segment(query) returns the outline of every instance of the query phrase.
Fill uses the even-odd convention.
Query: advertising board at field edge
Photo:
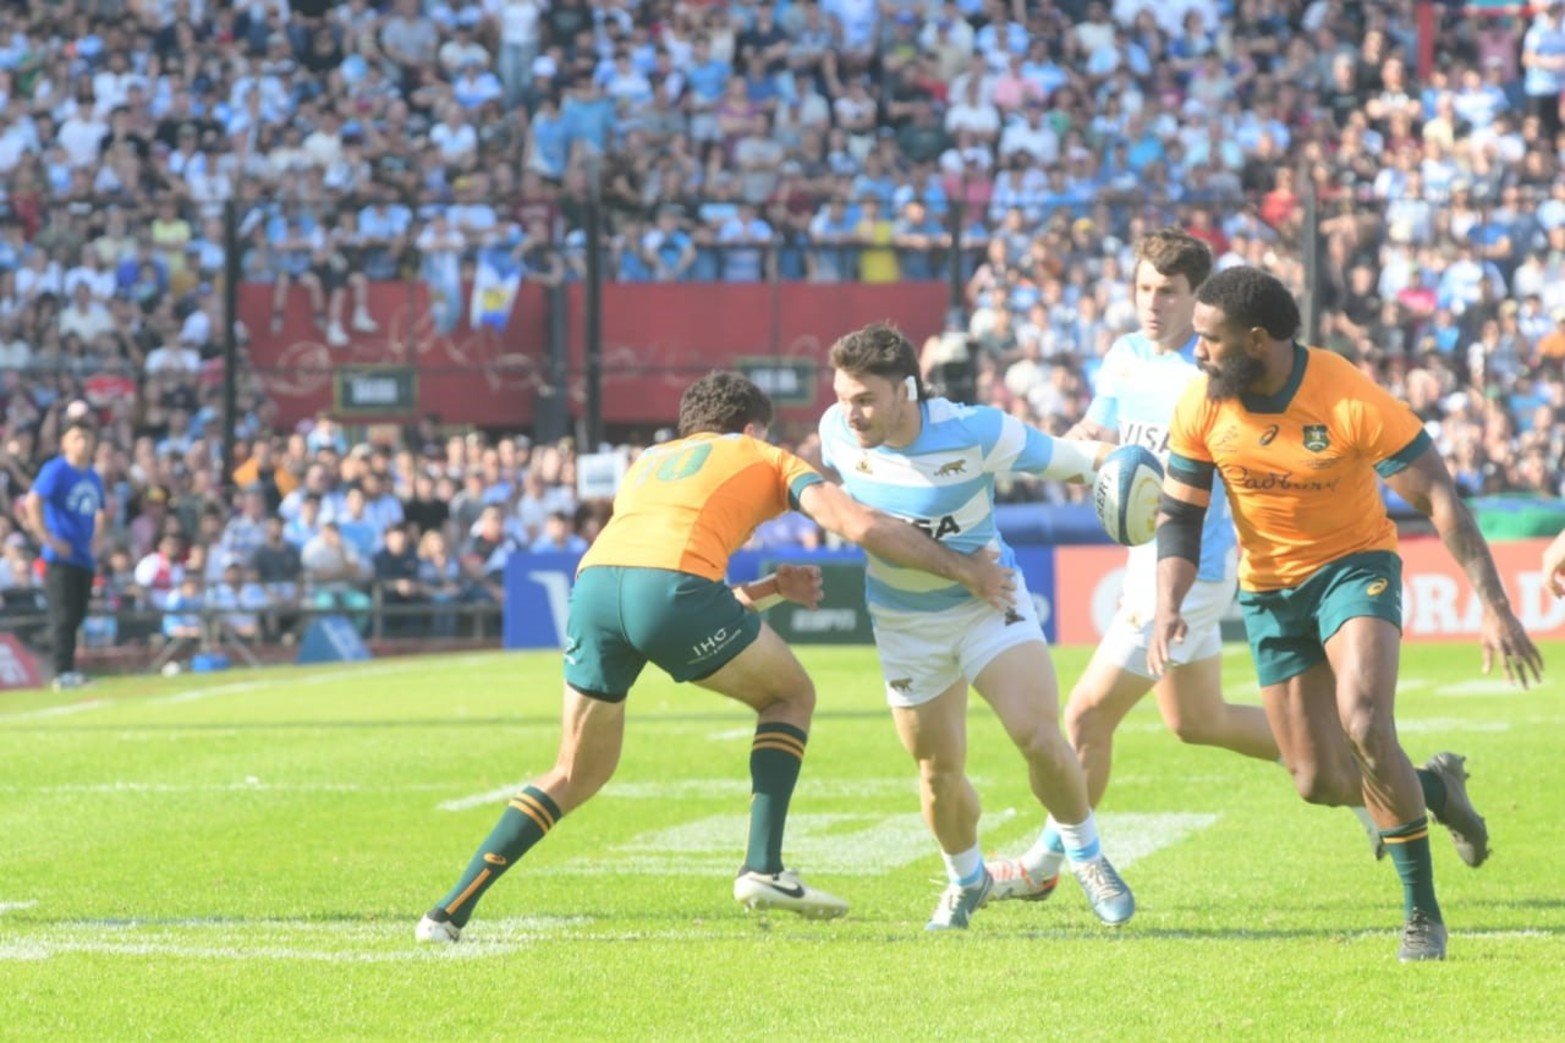
[[[1404,638],[1413,641],[1470,641],[1478,637],[1482,607],[1468,580],[1437,538],[1404,539],[1399,549],[1404,564],[1403,587]],[[1119,602],[1126,553],[1118,547],[1067,547],[1058,549],[1055,567],[1058,583],[1055,602],[1060,643],[1096,643],[1101,637]],[[1565,600],[1556,599],[1549,591],[1539,565],[1546,540],[1527,540],[1491,544],[1498,569],[1517,615],[1535,639],[1565,638]]]

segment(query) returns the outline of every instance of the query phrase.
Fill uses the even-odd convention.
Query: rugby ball
[[[1136,546],[1149,542],[1154,536],[1164,470],[1156,456],[1139,445],[1124,445],[1110,453],[1096,478],[1093,491],[1093,504],[1100,523],[1110,538],[1121,545]]]

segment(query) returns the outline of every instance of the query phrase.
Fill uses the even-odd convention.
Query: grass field
[[[517,783],[553,760],[559,685],[557,656],[497,654],[104,683],[84,693],[0,696],[0,1036],[77,1038],[868,1038],[1541,1038],[1565,1035],[1565,901],[1557,811],[1565,792],[1565,710],[1556,681],[1525,695],[1478,676],[1476,647],[1419,647],[1404,653],[1403,741],[1417,760],[1446,747],[1469,755],[1474,800],[1489,819],[1496,853],[1481,871],[1466,870],[1437,829],[1436,866],[1452,937],[1448,963],[1405,967],[1395,963],[1401,892],[1389,863],[1377,863],[1350,813],[1302,805],[1277,767],[1178,744],[1145,705],[1128,719],[1102,821],[1106,844],[1140,899],[1136,920],[1116,933],[1098,926],[1072,881],[1045,904],[992,904],[962,937],[926,937],[921,928],[941,888],[939,858],[918,817],[912,768],[890,728],[869,649],[803,649],[821,704],[789,830],[788,858],[812,881],[854,901],[849,918],[828,924],[746,916],[728,893],[743,846],[750,720],[744,709],[652,674],[635,692],[621,773],[600,798],[572,816],[489,894],[462,945],[436,953],[413,946],[413,922],[453,881]],[[974,703],[970,768],[985,802],[985,850],[1024,848],[1041,823],[1016,757],[986,709]],[[1253,688],[1249,658],[1231,648],[1226,673],[1231,692]],[[1085,649],[1061,649],[1056,659],[1067,686],[1085,662]],[[1544,651],[1565,665],[1565,646]]]

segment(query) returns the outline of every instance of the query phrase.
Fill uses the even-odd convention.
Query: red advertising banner
[[[824,355],[840,334],[873,321],[890,320],[918,344],[943,327],[948,295],[943,282],[906,282],[880,285],[783,283],[723,284],[606,283],[603,288],[603,410],[607,423],[672,424],[683,388],[712,368],[735,367],[747,372],[773,396],[784,419],[813,422],[829,400],[830,376]],[[381,330],[371,335],[348,330],[349,344],[333,348],[313,319],[304,290],[291,289],[280,334],[270,333],[272,285],[247,283],[240,288],[240,316],[252,335],[251,359],[286,424],[325,409],[347,419],[407,420],[432,411],[448,422],[520,427],[532,422],[535,398],[545,387],[549,302],[537,284],[523,286],[504,332],[471,328],[465,313],[449,333],[437,330],[423,282],[370,284],[369,312]],[[567,324],[570,340],[569,411],[578,417],[584,408],[584,289],[578,284],[569,287]]]
[[[1437,538],[1403,540],[1400,551],[1404,564],[1404,636],[1410,641],[1472,641],[1479,634],[1482,606],[1463,573]],[[1056,609],[1060,643],[1094,643],[1100,639],[1117,606],[1122,584],[1125,552],[1118,547],[1058,547],[1056,563],[1057,585]],[[1557,599],[1549,592],[1539,564],[1547,540],[1527,540],[1492,544],[1493,555],[1516,613],[1533,638],[1565,638],[1565,600]]]
[[[270,332],[273,286],[250,282],[239,287],[239,316],[251,334],[250,359],[268,394],[277,403],[280,421],[291,425],[324,409],[343,419],[407,421],[428,413],[438,413],[445,422],[497,426],[523,426],[532,420],[536,391],[542,386],[546,353],[547,306],[544,288],[532,283],[521,288],[504,332],[470,327],[465,314],[452,330],[441,333],[430,311],[428,289],[423,282],[370,283],[367,309],[380,330],[372,335],[344,328],[350,342],[341,348],[326,344],[326,332],[314,323],[305,290],[291,288],[279,334]]]
[[[0,632],[0,689],[31,689],[41,687],[43,683],[37,662],[31,653],[14,634]]]
[[[603,289],[603,410],[609,422],[670,423],[677,414],[679,395],[692,381],[715,367],[740,367],[772,396],[782,419],[813,423],[830,400],[830,376],[825,354],[838,336],[874,321],[892,321],[918,346],[943,327],[948,300],[945,284],[928,282],[815,284],[782,282],[723,285],[606,284]],[[583,327],[575,318],[582,314],[582,286],[571,287],[571,365],[574,372],[582,371],[584,355]]]

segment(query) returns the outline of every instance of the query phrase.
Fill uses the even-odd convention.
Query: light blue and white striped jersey
[[[840,474],[845,490],[859,502],[917,525],[958,553],[968,553],[986,545],[997,550],[1003,566],[1014,567],[1015,555],[1002,539],[994,523],[994,475],[1009,472],[1041,472],[1053,458],[1054,446],[1051,437],[990,406],[967,407],[937,397],[921,402],[922,424],[918,438],[908,447],[863,449],[847,423],[841,408],[834,404],[822,417],[819,428],[824,462]],[[866,593],[869,605],[895,611],[936,612],[960,605],[972,598],[965,588],[940,577],[914,569],[901,568],[867,553]]]
[[[1159,353],[1155,343],[1138,331],[1119,337],[1105,356],[1096,378],[1095,396],[1087,412],[1087,420],[1118,432],[1121,444],[1139,444],[1154,453],[1167,467],[1169,429],[1176,405],[1190,381],[1200,373],[1194,354],[1197,338],[1193,336],[1177,353]],[[1234,575],[1237,537],[1220,477],[1214,483],[1212,499],[1206,515],[1198,580],[1225,581]],[[1131,550],[1126,582],[1156,583],[1156,540]]]

